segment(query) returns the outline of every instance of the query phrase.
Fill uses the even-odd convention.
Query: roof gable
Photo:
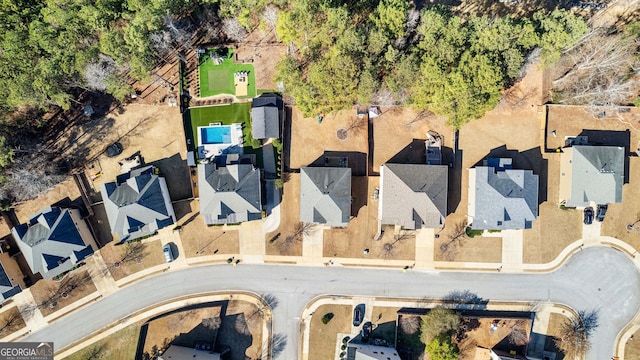
[[[46,278],[52,277],[67,270],[78,261],[85,258],[76,256],[76,251],[83,255],[88,247],[93,252],[91,245],[86,242],[76,224],[69,209],[49,208],[33,217],[32,226],[20,225],[11,230],[21,251],[24,255],[33,273],[40,273]],[[52,221],[52,214],[59,214],[49,227]]]
[[[351,168],[312,167],[301,168],[300,197],[300,220],[306,222],[314,222],[338,227],[347,225],[350,217],[351,199]]]
[[[533,174],[532,170],[522,170],[506,169],[501,171],[496,168],[487,166],[482,166],[468,170],[474,175],[469,178],[475,178],[475,183],[470,186],[470,199],[474,199],[470,205],[470,214],[474,214],[472,228],[477,229],[522,229],[529,228],[531,224],[537,217],[538,203],[538,176]]]
[[[262,214],[260,171],[249,164],[232,164],[222,167],[218,167],[214,164],[199,164],[198,169],[198,179],[200,191],[200,210],[207,224],[217,224],[243,222],[261,218]]]
[[[388,163],[381,167],[381,182],[380,216],[383,224],[400,225],[408,229],[412,229],[424,227],[429,228],[439,228],[443,226],[447,211],[448,168],[443,165],[397,164]]]
[[[563,169],[563,173],[570,173],[571,179],[570,199],[566,199],[566,205],[571,207],[580,206],[588,206],[591,201],[598,204],[617,203],[622,202],[622,190],[624,179],[624,160],[625,152],[623,147],[601,146],[574,146],[566,150],[562,156],[570,156],[570,171]]]
[[[157,176],[153,167],[132,170],[130,173],[125,174],[114,183],[109,183],[102,185],[101,190],[109,222],[112,232],[118,235],[121,242],[153,234],[161,228],[159,224],[165,226],[175,223],[175,217],[164,178]]]

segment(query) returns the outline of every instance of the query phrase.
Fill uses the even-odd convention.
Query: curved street
[[[610,359],[614,352],[614,342],[618,333],[633,318],[640,308],[640,275],[632,261],[620,251],[605,247],[592,247],[578,252],[556,271],[544,274],[517,274],[469,272],[409,271],[332,267],[310,267],[275,265],[254,265],[242,264],[236,267],[225,265],[200,266],[161,274],[136,283],[62,318],[24,339],[22,341],[53,341],[56,348],[60,349],[138,310],[175,297],[206,292],[244,290],[275,295],[279,301],[273,312],[273,333],[286,335],[287,345],[277,358],[290,360],[298,358],[301,314],[310,300],[318,295],[355,295],[376,297],[441,298],[454,290],[469,290],[485,300],[522,301],[549,301],[566,305],[576,310],[598,310],[600,325],[593,336],[593,346],[586,359],[591,360]]]

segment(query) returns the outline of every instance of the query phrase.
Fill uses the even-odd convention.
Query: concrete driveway
[[[315,267],[241,264],[236,267],[221,265],[194,267],[162,274],[127,287],[95,303],[64,317],[24,339],[24,341],[54,341],[56,349],[60,349],[138,310],[178,296],[214,291],[245,290],[276,295],[279,304],[273,311],[274,334],[286,335],[287,345],[277,358],[282,359],[299,359],[300,316],[311,299],[322,294],[415,298],[441,298],[454,290],[469,290],[485,300],[524,301],[549,301],[567,305],[576,310],[598,310],[600,325],[593,337],[593,346],[586,359],[591,360],[609,359],[613,354],[616,335],[636,314],[640,306],[640,275],[634,265],[622,252],[606,247],[592,247],[580,251],[558,270],[547,274],[516,274],[467,272],[409,271],[330,267]]]

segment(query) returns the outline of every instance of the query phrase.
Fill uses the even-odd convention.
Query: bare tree
[[[206,318],[202,320],[202,325],[207,328],[212,330],[220,328],[221,322],[221,320],[219,316],[215,316],[207,318]]]
[[[453,230],[448,234],[446,242],[442,243],[439,248],[440,252],[447,260],[451,260],[455,254],[458,246],[462,246],[467,237],[466,232],[467,224],[464,220],[454,224]]]
[[[408,231],[404,230],[400,230],[397,234],[394,235],[394,239],[392,242],[388,242],[383,245],[382,254],[383,258],[390,258],[394,256],[395,254],[396,245],[402,241],[410,237],[411,235]]]
[[[232,40],[238,42],[242,42],[247,35],[245,28],[240,24],[237,18],[228,18],[223,20],[222,28],[227,37]]]
[[[640,89],[640,85],[634,78],[639,74],[640,66],[640,59],[636,56],[640,45],[640,40],[624,34],[611,34],[602,28],[597,28],[579,44],[563,55],[563,65],[568,69],[553,82],[554,91],[560,94],[566,103],[581,105],[623,105],[631,101]]]
[[[113,75],[116,70],[116,63],[114,59],[104,54],[99,54],[98,60],[96,62],[90,63],[86,66],[84,74],[86,86],[90,89],[101,91],[105,91],[107,88],[107,79]]]
[[[573,316],[565,321],[561,326],[560,331],[560,338],[555,340],[556,345],[562,350],[566,358],[572,359],[577,358],[582,358],[591,347],[591,336],[599,324],[597,312],[581,310],[577,312],[577,316]]]
[[[269,5],[265,7],[262,18],[265,24],[270,27],[270,30],[275,30],[277,23],[279,11],[279,9],[273,5]],[[278,36],[277,32],[275,32],[276,40],[278,40]]]
[[[25,201],[37,197],[68,178],[63,174],[59,166],[49,158],[48,154],[38,153],[33,153],[16,159],[5,175],[9,178],[0,188],[0,197],[17,201]]]
[[[385,87],[375,92],[371,99],[371,103],[376,105],[383,106],[392,106],[397,105],[400,103],[392,91]]]
[[[235,318],[234,327],[236,331],[240,334],[245,335],[247,336],[251,334],[247,321],[244,316],[244,314],[240,313]]]
[[[143,258],[149,253],[146,250],[146,246],[140,241],[129,241],[124,244],[124,250],[122,250],[122,254],[121,258],[118,262],[122,263],[134,260],[139,262]]]
[[[405,316],[403,315],[400,320],[400,327],[405,334],[410,335],[415,334],[419,329],[420,331],[421,323],[421,318],[418,316]]]
[[[2,319],[0,323],[0,335],[5,333],[9,333],[17,330],[24,321],[20,312],[16,307],[7,311],[3,314]]]
[[[73,294],[76,290],[93,281],[91,275],[88,271],[75,274],[69,274],[61,281],[57,287],[50,288],[48,297],[37,306],[40,308],[55,308],[60,300]]]
[[[522,319],[520,319],[515,321],[515,322],[511,328],[510,334],[508,335],[508,339],[511,344],[518,346],[526,345],[529,341],[529,337],[526,329],[527,321]]]
[[[295,225],[294,232],[285,237],[282,241],[278,242],[278,246],[281,251],[285,251],[289,249],[296,243],[302,240],[305,235],[307,236],[311,234],[316,225],[312,223],[301,222]]]

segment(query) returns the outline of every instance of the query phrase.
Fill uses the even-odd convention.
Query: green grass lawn
[[[222,94],[230,94],[235,95],[234,77],[233,74],[237,72],[248,72],[249,78],[247,96],[239,96],[239,98],[252,98],[256,96],[255,72],[253,64],[235,64],[233,58],[233,52],[230,48],[221,65],[215,65],[209,55],[216,50],[211,49],[200,57],[200,64],[199,68],[200,78],[200,97],[205,97]]]
[[[256,166],[263,167],[262,148],[253,149],[251,144],[253,140],[251,133],[251,119],[250,115],[251,107],[251,103],[233,103],[229,105],[202,107],[193,108],[189,109],[189,116],[185,116],[185,122],[190,122],[190,124],[185,124],[186,137],[191,139],[191,146],[188,150],[193,151],[197,147],[198,141],[198,135],[197,128],[200,126],[209,126],[209,123],[215,122],[219,122],[226,126],[235,123],[243,123],[243,130],[244,140],[243,145],[245,154],[256,154]]]
[[[76,360],[97,359],[128,360],[133,359],[136,354],[136,350],[141,323],[137,323],[129,326],[77,352],[72,355],[65,358],[64,360]]]

